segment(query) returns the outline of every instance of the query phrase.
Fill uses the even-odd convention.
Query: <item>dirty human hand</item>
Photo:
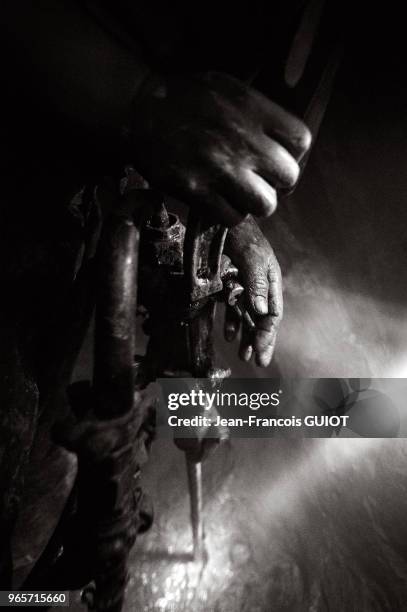
[[[135,97],[132,113],[125,128],[136,166],[153,185],[192,206],[202,206],[203,212],[210,213],[226,225],[233,225],[242,220],[247,213],[265,217],[275,210],[278,190],[291,190],[299,177],[299,161],[310,146],[311,136],[304,124],[267,98],[232,77],[217,73],[207,73],[197,76],[161,78],[153,77],[147,81]]]
[[[240,348],[239,354],[242,360],[249,361],[254,353],[257,365],[267,367],[271,360],[275,347],[277,331],[282,318],[283,310],[282,282],[280,268],[274,252],[269,243],[252,217],[248,216],[244,221],[229,231],[225,250],[239,270],[239,279],[244,288],[245,306],[255,324],[255,330],[247,330],[231,307],[226,307],[224,332],[226,340],[233,342],[242,326]]]
[[[310,132],[302,122],[261,94],[233,77],[216,72],[162,76],[144,63],[143,53],[137,51],[137,40],[131,50],[79,4],[64,0],[43,0],[40,4],[23,0],[17,3],[7,0],[5,5],[7,52],[14,53],[17,46],[21,60],[14,79],[8,86],[17,99],[22,82],[28,87],[35,87],[37,105],[49,122],[41,127],[51,134],[60,133],[63,122],[67,121],[65,135],[69,140],[70,126],[79,126],[105,164],[132,164],[148,181],[152,187],[177,198],[190,206],[201,206],[204,213],[211,214],[226,225],[234,225],[247,214],[267,216],[276,208],[277,191],[291,189],[299,177],[299,161],[310,146]],[[36,106],[28,116],[29,123],[36,123]],[[65,151],[67,145],[61,135],[59,146]]]

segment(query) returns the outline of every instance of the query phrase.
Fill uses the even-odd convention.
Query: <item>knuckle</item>
[[[254,269],[254,273],[256,284],[257,285],[266,288],[268,288],[269,284],[266,268],[265,269],[264,265],[258,264]]]
[[[255,279],[248,288],[248,292],[249,298],[252,303],[255,303],[257,297],[261,296],[263,298],[267,301],[268,295],[268,291],[269,289],[267,281],[263,279]]]
[[[269,285],[268,280],[263,271],[260,267],[256,267],[253,271],[253,280],[252,287],[254,291],[258,290],[264,293],[268,292]]]

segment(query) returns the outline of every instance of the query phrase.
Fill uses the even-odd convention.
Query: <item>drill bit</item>
[[[193,555],[195,561],[201,559],[206,560],[206,552],[204,544],[204,537],[202,513],[202,466],[201,462],[195,462],[190,459],[187,452],[185,455],[187,472],[188,483],[190,502],[190,511],[193,542]]]

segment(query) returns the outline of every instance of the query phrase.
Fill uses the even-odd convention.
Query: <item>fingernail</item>
[[[254,305],[256,310],[259,315],[266,315],[268,312],[268,307],[266,299],[262,296],[256,296],[254,301]]]

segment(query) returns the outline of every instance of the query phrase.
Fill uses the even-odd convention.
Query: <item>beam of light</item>
[[[346,471],[358,464],[362,459],[366,459],[371,450],[377,452],[384,440],[375,438],[344,438],[338,437],[326,439],[313,439],[308,441],[312,451],[296,465],[294,471],[284,472],[277,481],[273,483],[269,490],[263,493],[262,508],[269,514],[282,514],[286,516],[297,512],[301,505],[305,490],[328,487],[333,483],[331,479],[333,475],[337,478],[345,475]]]
[[[285,315],[280,330],[277,355],[278,366],[283,377],[386,377],[402,359],[406,367],[407,327],[407,308],[398,304],[378,299],[369,295],[347,289],[337,283],[331,270],[311,260],[297,264],[284,280]]]

